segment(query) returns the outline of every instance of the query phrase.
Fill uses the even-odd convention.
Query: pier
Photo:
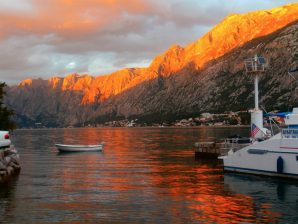
[[[195,146],[195,157],[198,158],[210,158],[217,159],[217,157],[226,153],[229,151],[229,150],[230,149],[225,147],[225,142],[196,142],[194,146]]]
[[[245,138],[239,137],[241,138],[228,138],[222,141],[199,142],[194,143],[195,149],[195,157],[198,158],[205,158],[216,159],[220,156],[225,155],[227,155],[228,151],[231,150],[236,151],[242,148],[251,144],[251,139],[249,138]]]

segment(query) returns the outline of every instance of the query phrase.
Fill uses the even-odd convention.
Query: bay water
[[[236,133],[248,137],[249,129],[241,127],[226,128],[220,127],[166,128],[90,128],[23,130],[15,130],[12,136],[12,142],[20,154],[22,170],[20,174],[5,184],[0,184],[0,223],[297,223],[298,217],[298,181],[293,181],[239,174],[223,173],[221,161],[215,160],[203,160],[195,159],[194,150],[194,143],[201,140],[209,140],[227,137]],[[55,147],[55,143],[76,144],[96,144],[105,141],[104,152],[65,153],[61,155]]]

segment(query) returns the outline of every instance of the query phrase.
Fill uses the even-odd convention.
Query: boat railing
[[[287,128],[283,129],[282,129],[281,133],[281,137],[284,138],[289,138],[294,139],[298,138],[298,127],[297,129],[291,128],[293,129]]]
[[[225,148],[229,148],[234,150],[232,151],[236,151],[245,147],[251,144],[252,142],[253,141],[249,138],[228,138],[224,140],[225,144]]]

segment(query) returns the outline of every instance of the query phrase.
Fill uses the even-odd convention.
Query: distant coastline
[[[83,129],[102,128],[121,128],[125,129],[136,128],[150,128],[159,129],[157,128],[164,129],[170,129],[179,128],[183,129],[184,128],[248,128],[251,126],[249,125],[213,125],[215,126],[209,125],[200,125],[196,126],[138,126],[130,127],[122,126],[124,127],[118,126],[99,126],[95,127],[91,126],[79,127],[51,127],[33,128],[18,128],[14,130],[41,130],[60,129]]]
[[[203,113],[196,117],[185,118],[173,121],[147,122],[138,118],[132,119],[114,120],[101,123],[87,122],[83,124],[71,125],[63,127],[49,127],[39,122],[33,126],[18,128],[19,129],[36,129],[59,128],[82,128],[119,127],[127,128],[136,127],[154,127],[159,128],[174,127],[178,128],[179,127],[221,127],[225,128],[230,127],[250,127],[250,113],[247,111],[239,111],[237,112],[230,112],[218,114],[207,113]],[[269,120],[265,120],[265,126],[270,124]],[[283,124],[276,121],[273,121],[281,125]]]

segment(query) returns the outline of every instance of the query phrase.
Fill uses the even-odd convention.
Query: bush
[[[4,89],[6,86],[7,85],[3,82],[0,82],[0,130],[10,130],[15,129],[15,124],[11,119],[11,118],[13,115],[14,114],[12,110],[8,109],[4,104],[3,101],[5,94],[6,94]]]

